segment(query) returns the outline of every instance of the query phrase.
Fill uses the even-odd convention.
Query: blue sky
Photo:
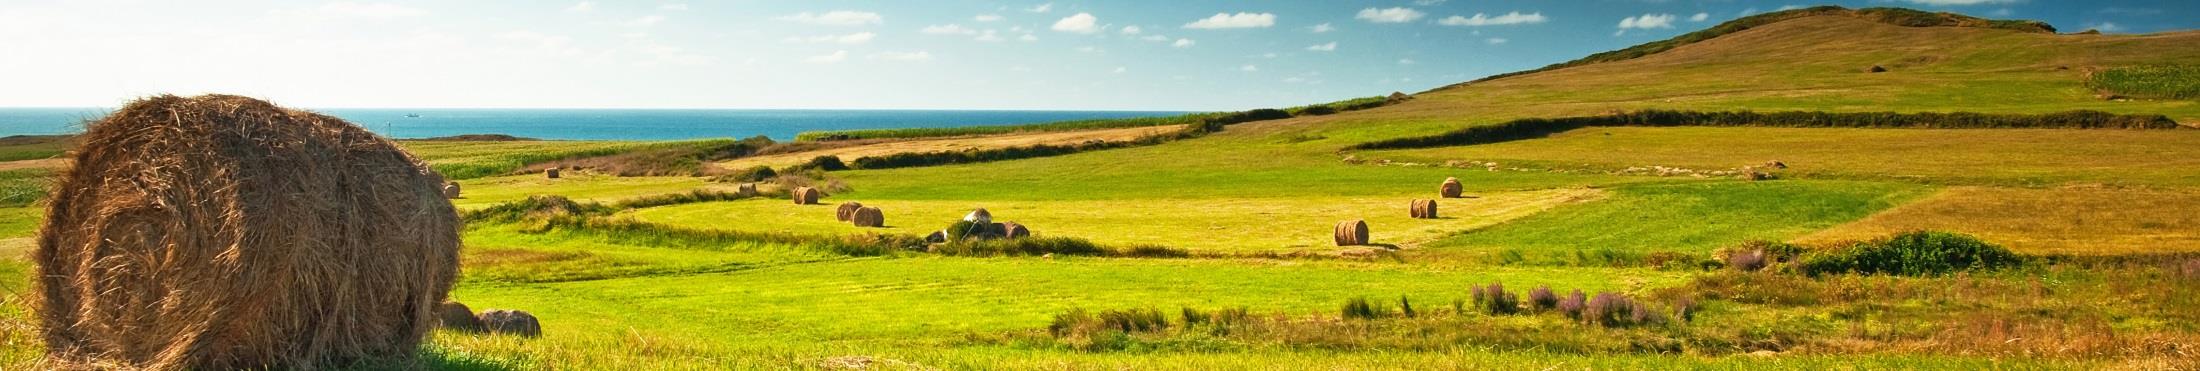
[[[0,85],[0,107],[111,106],[143,94],[224,92],[257,96],[306,107],[819,108],[1220,110],[1293,105],[1400,91],[1414,92],[1497,73],[1526,69],[1681,34],[1747,14],[1822,3],[1737,0],[1446,1],[1441,0],[1248,2],[1240,1],[383,1],[6,1],[0,5]],[[2200,1],[1865,0],[1832,2],[1850,7],[1899,6],[2000,18],[2038,19],[2071,33],[2091,27],[2122,34],[2200,28]]]

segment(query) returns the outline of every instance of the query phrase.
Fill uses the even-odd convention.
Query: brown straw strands
[[[422,337],[438,322],[438,311],[458,271],[459,218],[442,191],[444,179],[387,140],[333,117],[282,108],[243,96],[209,95],[187,98],[164,95],[138,100],[89,125],[73,155],[73,164],[57,181],[35,255],[42,298],[39,312],[49,359],[59,364],[145,369],[323,369],[368,360],[412,361]]]

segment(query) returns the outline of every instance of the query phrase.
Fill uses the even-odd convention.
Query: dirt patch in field
[[[2148,191],[2093,188],[2031,189],[1976,187],[1956,187],[1907,205],[1884,211],[1861,220],[1797,238],[1797,242],[1818,243],[1872,238],[1910,230],[1941,230],[1970,234],[2021,252],[2093,255],[2200,251],[2200,213],[2200,192]]]
[[[1031,133],[938,139],[930,139],[883,142],[799,152],[750,157],[718,163],[719,167],[727,169],[739,169],[762,165],[778,168],[798,164],[819,156],[831,155],[840,157],[844,161],[852,161],[858,158],[903,153],[912,153],[991,149],[1045,144],[1054,145],[1081,143],[1091,141],[1125,141],[1153,135],[1181,130],[1183,125],[1061,132]]]

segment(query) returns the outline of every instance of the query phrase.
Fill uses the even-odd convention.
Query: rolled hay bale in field
[[[857,202],[846,202],[839,205],[836,211],[836,220],[848,223],[858,210],[864,207],[863,205]]]
[[[545,170],[545,174],[547,179],[557,179],[561,178],[561,169],[557,167],[550,167]]]
[[[1461,198],[1463,195],[1463,186],[1456,177],[1447,177],[1440,186],[1440,194],[1441,198]]]
[[[1364,245],[1368,243],[1369,236],[1368,227],[1364,220],[1351,220],[1340,222],[1335,228],[1335,241],[1338,246],[1355,246]]]
[[[1888,72],[1889,70],[1882,66],[1878,65],[1874,65],[1867,68],[1866,71],[1868,73],[1879,73]]]
[[[1744,180],[1753,181],[1758,181],[1771,179],[1771,174],[1761,171],[1754,167],[1743,167],[1739,173],[1739,177]]]
[[[183,97],[161,95],[136,101],[89,125],[72,156],[74,165],[57,179],[33,260],[39,265],[40,316],[48,359],[60,364],[137,369],[324,369],[369,360],[408,360],[418,353],[420,339],[438,323],[438,311],[458,271],[459,217],[441,191],[444,179],[390,141],[334,117],[279,107],[253,98],[222,95]]]
[[[1413,201],[1410,208],[1410,217],[1420,219],[1434,219],[1438,218],[1436,200],[1422,199]]]
[[[943,231],[935,231],[925,237],[926,242],[931,243],[944,243],[948,239],[946,231],[942,230]]]
[[[1773,160],[1766,162],[1765,167],[1772,169],[1787,169],[1788,165],[1781,161],[1777,160]]]
[[[483,324],[472,310],[462,303],[455,301],[447,301],[438,305],[437,311],[440,327],[463,331],[480,331],[484,329]]]
[[[454,199],[459,198],[461,189],[459,184],[455,182],[449,182],[443,187],[442,191],[446,199]]]
[[[1008,229],[1005,223],[989,223],[985,225],[983,236],[982,237],[989,239],[998,239],[1007,237]]]
[[[744,197],[753,197],[760,194],[756,183],[743,183],[739,184],[737,193]]]
[[[1008,239],[1016,239],[1029,237],[1031,233],[1026,226],[1011,221],[1002,223],[1003,229],[1002,237]]]
[[[850,220],[856,227],[883,227],[883,213],[879,208],[873,207],[860,207],[852,213]]]
[[[821,191],[815,188],[807,187],[797,187],[790,193],[790,197],[793,202],[798,205],[805,205],[818,204],[821,197]]]
[[[978,224],[988,224],[992,222],[992,215],[985,208],[977,208],[965,216],[962,220]]]
[[[484,329],[490,333],[515,335],[525,337],[539,337],[542,331],[538,319],[528,312],[516,310],[499,310],[485,310],[478,317],[483,324]]]

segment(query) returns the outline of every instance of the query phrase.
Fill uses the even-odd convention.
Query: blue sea
[[[788,140],[803,131],[885,128],[978,126],[1035,123],[1068,120],[1162,116],[1186,113],[1171,111],[1024,111],[1002,110],[844,110],[752,109],[327,109],[315,111],[340,117],[370,130],[394,138],[421,138],[471,134],[503,134],[530,138],[580,140],[663,140],[701,138],[768,136],[777,140]],[[81,133],[83,122],[105,115],[107,108],[0,108],[0,136]]]

